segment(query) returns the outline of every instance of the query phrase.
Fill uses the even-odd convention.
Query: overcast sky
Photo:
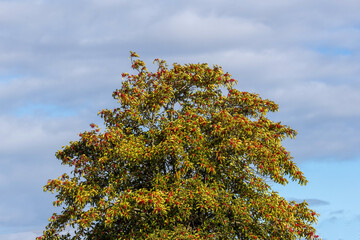
[[[129,50],[135,51],[151,66],[154,58],[162,58],[171,63],[195,63],[204,62],[220,65],[238,80],[237,89],[256,93],[279,104],[280,111],[270,116],[271,120],[278,121],[297,129],[299,133],[295,140],[288,140],[283,142],[311,183],[306,186],[299,187],[295,184],[274,188],[287,198],[301,201],[306,199],[312,208],[321,214],[317,228],[321,238],[329,240],[351,240],[360,239],[360,183],[358,171],[360,164],[360,1],[354,0],[185,0],[70,0],[0,0],[0,233],[0,239],[19,240],[30,240],[41,234],[50,216],[55,210],[52,206],[53,195],[41,191],[49,178],[56,178],[67,171],[54,156],[55,152],[70,141],[79,139],[78,133],[91,129],[89,123],[102,124],[102,119],[96,115],[102,109],[115,107],[117,103],[111,96],[113,90],[121,87],[121,72],[130,72]]]

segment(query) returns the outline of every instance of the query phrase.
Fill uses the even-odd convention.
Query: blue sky
[[[180,1],[150,0],[19,0],[15,1],[3,0],[0,4],[0,111],[0,239],[21,240],[33,239],[41,233],[54,209],[51,203],[54,196],[42,192],[42,187],[49,178],[56,178],[67,170],[55,158],[54,153],[70,141],[78,139],[78,133],[89,130],[89,123],[103,124],[97,114],[100,109],[116,107],[117,103],[111,97],[112,91],[121,86],[121,72],[130,72],[129,51],[135,51],[150,65],[155,58],[162,58],[169,62],[188,63],[206,62],[220,65],[237,79],[239,90],[259,93],[261,97],[273,100],[279,104],[280,111],[270,115],[271,119],[291,126],[299,132],[295,140],[286,140],[284,144],[309,180],[308,186],[301,186],[291,183],[285,187],[273,186],[286,198],[299,201],[306,200],[321,214],[317,227],[322,238],[329,240],[351,240],[360,239],[360,208],[358,204],[360,183],[358,172],[360,168],[360,14],[360,2],[355,0],[266,0],[184,0]]]

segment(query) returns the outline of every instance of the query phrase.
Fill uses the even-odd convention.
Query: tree
[[[266,119],[267,112],[278,111],[278,106],[274,102],[260,98],[257,94],[242,92],[234,88],[237,82],[217,64],[211,68],[206,64],[174,64],[170,70],[164,60],[154,59],[158,66],[157,72],[149,72],[137,53],[131,52],[132,68],[137,71],[135,75],[122,73],[124,79],[121,89],[113,91],[113,97],[120,103],[118,108],[100,111],[99,115],[104,119],[106,130],[102,133],[96,124],[89,124],[93,129],[80,134],[80,139],[57,151],[56,156],[63,164],[72,167],[71,177],[65,173],[57,179],[49,180],[43,191],[57,191],[55,206],[64,206],[61,214],[54,213],[40,239],[288,239],[313,239],[318,237],[312,224],[316,223],[318,214],[308,208],[308,203],[289,202],[270,189],[268,181],[285,185],[290,179],[302,185],[308,182],[281,143],[284,138],[296,136],[296,131],[285,125]],[[72,234],[62,232],[69,225],[75,230]]]

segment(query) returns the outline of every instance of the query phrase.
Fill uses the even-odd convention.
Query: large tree
[[[274,122],[266,118],[266,113],[278,111],[278,105],[253,93],[239,91],[234,87],[237,82],[219,66],[210,67],[206,64],[173,64],[171,70],[163,60],[155,59],[159,69],[155,72],[149,72],[136,53],[131,52],[131,61],[135,74],[124,73],[122,87],[114,91],[113,96],[119,102],[119,107],[112,110],[103,110],[98,113],[104,120],[107,129],[103,132],[94,124],[90,124],[93,129],[80,134],[80,138],[57,152],[56,157],[65,165],[72,167],[71,176],[64,174],[57,179],[49,180],[44,187],[45,191],[57,191],[55,206],[64,206],[60,214],[54,213],[40,239],[234,239],[317,239],[313,225],[317,220],[317,214],[305,203],[289,202],[270,189],[269,183],[287,184],[290,179],[304,185],[308,182],[281,143],[284,138],[296,136],[296,131],[278,122]],[[71,226],[73,231],[64,233]]]

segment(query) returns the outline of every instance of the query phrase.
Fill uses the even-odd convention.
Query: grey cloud
[[[0,190],[9,194],[17,194],[9,186],[21,189],[24,199],[31,198],[35,192],[40,195],[32,202],[49,201],[40,191],[47,178],[56,177],[62,172],[54,156],[55,151],[72,140],[77,140],[77,134],[87,129],[89,123],[94,122],[101,126],[102,119],[95,115],[101,108],[113,108],[117,102],[111,98],[112,91],[121,86],[121,72],[130,72],[129,50],[137,51],[150,67],[154,58],[160,57],[171,63],[205,62],[221,65],[239,81],[237,88],[242,91],[255,92],[280,104],[280,112],[270,115],[272,119],[281,121],[299,130],[296,140],[285,142],[293,154],[301,159],[333,157],[337,159],[358,157],[359,107],[360,86],[358,77],[360,73],[359,58],[359,6],[359,1],[298,1],[276,0],[267,1],[253,0],[239,1],[233,0],[217,1],[193,0],[177,1],[132,1],[102,0],[80,1],[1,1],[0,6],[0,93],[0,135],[7,138],[0,146],[0,164],[9,171],[0,171]],[[0,216],[8,216],[15,223],[19,218],[22,208],[10,214],[7,209],[14,210],[17,206],[11,205],[8,209],[2,206]],[[40,213],[26,212],[30,216],[18,225],[41,218],[46,223],[50,209]],[[321,206],[330,203],[317,199],[309,199],[309,204]],[[346,55],[328,53],[344,50],[350,53]],[[4,202],[11,204],[11,198],[7,197]],[[39,210],[40,206],[30,205],[34,209]],[[17,203],[25,206],[25,199]]]
[[[269,30],[265,25],[244,19],[232,17],[223,17],[208,15],[206,16],[200,15],[193,11],[183,11],[174,15],[169,19],[164,19],[151,27],[149,31],[151,37],[151,32],[157,33],[154,40],[165,41],[169,41],[174,44],[187,47],[190,49],[205,49],[212,48],[213,50],[222,49],[227,49],[238,46],[239,44],[247,42],[254,39],[263,37]],[[167,33],[164,35],[160,33],[165,32]]]
[[[318,199],[305,199],[309,204],[311,206],[320,206],[327,205],[331,204],[329,202]]]
[[[358,154],[357,147],[359,145],[360,141],[357,135],[357,129],[359,129],[359,124],[355,119],[349,118],[335,118],[319,117],[306,119],[306,117],[299,116],[299,119],[294,119],[291,117],[273,114],[273,119],[280,120],[289,125],[293,128],[298,130],[298,134],[295,139],[288,139],[284,141],[284,145],[292,154],[296,160],[302,161],[307,159],[338,160],[348,160],[356,158]]]
[[[30,5],[27,1],[14,3],[6,2],[2,3],[3,14],[0,24],[7,25],[5,38],[0,44],[1,52],[0,61],[3,69],[14,69],[12,74],[18,74],[20,69],[23,76],[1,84],[0,97],[0,107],[11,113],[23,111],[24,105],[40,104],[45,101],[51,106],[56,106],[62,111],[82,111],[97,102],[99,107],[94,111],[112,104],[111,93],[121,83],[120,72],[129,71],[128,50],[137,50],[149,64],[156,57],[163,57],[169,61],[184,62],[198,61],[220,64],[239,81],[238,89],[246,91],[256,92],[279,103],[281,120],[300,127],[299,132],[303,133],[301,126],[309,127],[308,122],[323,122],[320,126],[313,126],[314,130],[306,132],[309,139],[314,139],[320,145],[316,152],[320,154],[326,154],[329,147],[338,158],[357,144],[355,130],[356,124],[349,124],[353,118],[359,115],[358,105],[360,93],[357,77],[360,73],[360,67],[356,63],[359,56],[353,55],[344,57],[332,56],[324,56],[307,43],[341,47],[336,42],[343,43],[345,39],[356,39],[358,31],[350,24],[356,16],[352,9],[358,4],[354,2],[338,5],[326,5],[327,10],[320,9],[321,5],[315,4],[315,10],[308,12],[310,2],[294,2],[274,1],[264,4],[246,1],[241,6],[235,1],[228,1],[223,5],[212,1],[204,6],[204,1],[200,1],[172,6],[166,4],[168,11],[155,4],[149,9],[154,2],[98,1],[72,3],[70,7],[62,2],[39,2]],[[329,137],[330,132],[321,126],[332,126],[332,120],[338,116],[345,117],[344,124],[332,130],[333,135],[338,135],[337,128],[343,138],[334,139],[329,146],[321,146]],[[302,145],[297,152],[313,154],[314,149],[307,146],[299,137],[296,145]],[[335,14],[331,21],[326,25],[323,19],[316,16],[317,11],[323,14]],[[348,7],[351,13],[342,21],[335,10],[343,11]],[[347,132],[339,130],[345,126],[354,126]],[[328,43],[330,34],[339,38]],[[344,82],[340,85],[332,84],[340,79]]]
[[[329,205],[330,203],[326,201],[318,199],[302,199],[290,198],[289,201],[294,201],[298,203],[300,203],[304,201],[306,201],[309,205],[310,206],[320,206]]]
[[[61,119],[57,120],[49,119],[35,119],[34,117],[24,118],[26,117],[20,119],[15,117],[0,117],[0,132],[2,136],[6,136],[5,141],[0,146],[0,150],[3,156],[20,156],[33,155],[39,153],[48,153],[49,149],[54,149],[59,142],[76,136],[76,134],[80,132],[81,126],[86,126],[88,125],[75,118]]]
[[[338,211],[334,211],[330,212],[330,215],[340,215],[344,213],[344,210],[336,210]]]
[[[0,122],[1,124],[0,135],[7,136],[7,141],[2,142],[0,152],[1,152],[0,161],[1,166],[0,171],[0,190],[2,193],[0,205],[0,232],[19,232],[33,229],[47,224],[47,220],[53,212],[60,210],[51,206],[51,202],[54,200],[55,194],[44,193],[41,187],[45,185],[48,179],[56,178],[65,172],[69,173],[70,169],[61,165],[54,155],[57,150],[71,141],[79,139],[77,134],[90,128],[87,121],[83,122],[75,118],[56,119],[46,118],[40,119],[32,118],[22,119],[1,117]],[[88,116],[83,118],[91,121],[91,117]]]
[[[353,217],[348,218],[350,217],[342,216],[341,217],[335,216],[328,216],[330,217],[325,217],[317,226],[318,233],[321,237],[325,236],[329,238],[329,239],[333,239],[335,236],[335,239],[355,239],[358,235],[358,222],[354,221]]]

